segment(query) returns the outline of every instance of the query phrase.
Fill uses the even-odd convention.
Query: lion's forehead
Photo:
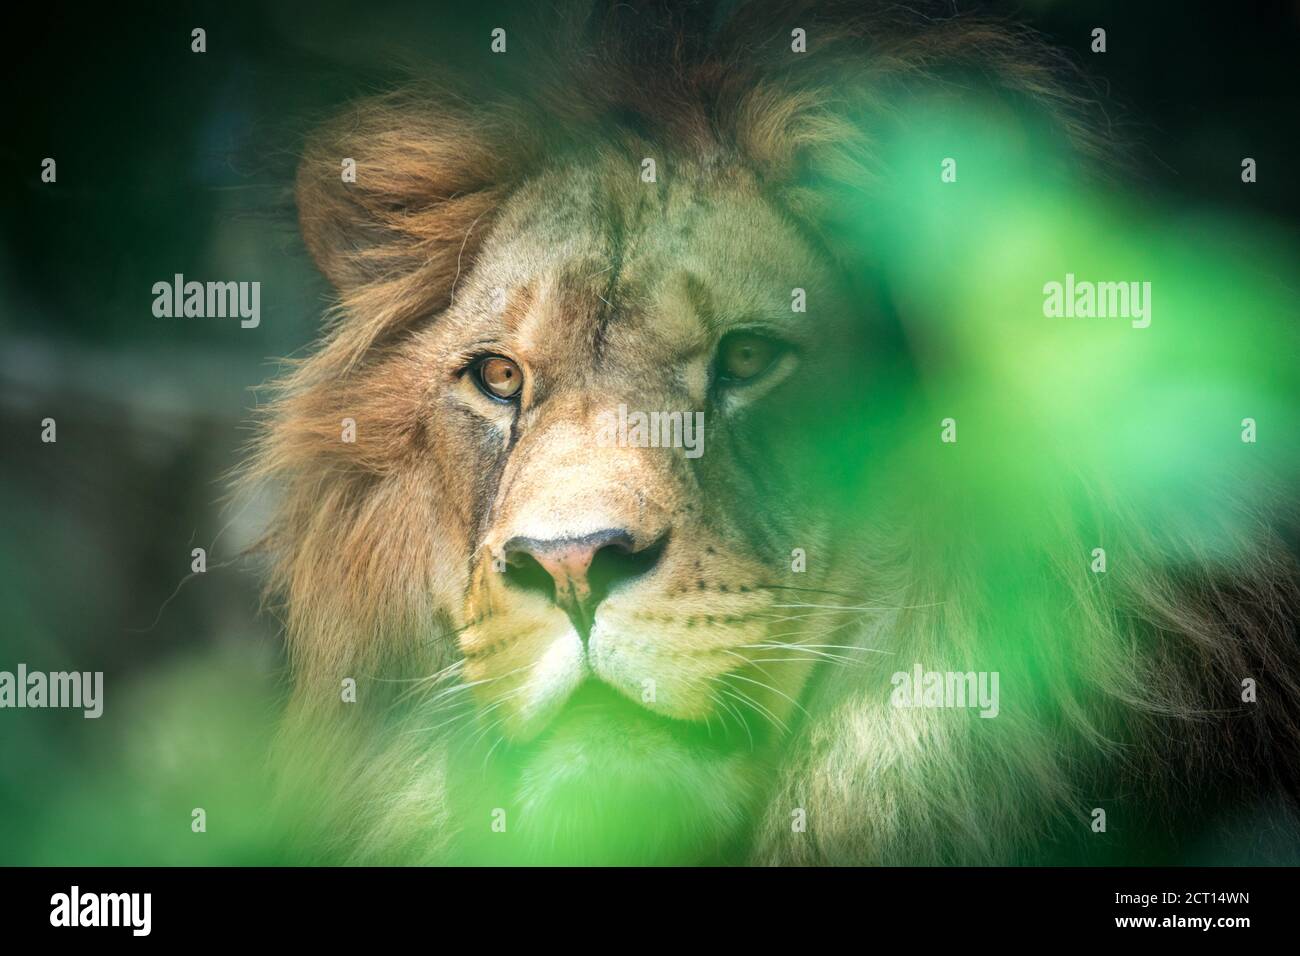
[[[550,352],[571,359],[577,355],[659,363],[679,360],[707,347],[729,325],[760,318],[792,324],[791,335],[798,335],[798,317],[790,307],[794,288],[830,285],[831,267],[751,182],[691,173],[678,182],[640,183],[634,171],[563,169],[540,175],[509,198],[470,275],[459,323],[482,335],[501,334],[542,357]]]

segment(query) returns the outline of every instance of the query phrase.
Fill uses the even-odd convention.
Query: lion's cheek
[[[543,613],[520,613],[491,618],[464,631],[460,644],[465,657],[464,677],[473,690],[480,712],[499,722],[502,733],[517,742],[531,739],[547,725],[588,672],[580,640],[564,616],[549,610]]]

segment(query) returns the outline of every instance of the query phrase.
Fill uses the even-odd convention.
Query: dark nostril
[[[537,593],[549,598],[554,594],[555,585],[551,575],[536,558],[526,551],[518,550],[512,553],[508,551],[504,575],[507,584],[522,590]]]
[[[659,561],[666,543],[666,535],[650,545],[639,550],[634,550],[630,541],[612,543],[599,550],[594,557],[588,572],[588,580],[591,592],[591,603],[593,608],[606,598],[612,589],[618,584],[641,577],[650,572]]]

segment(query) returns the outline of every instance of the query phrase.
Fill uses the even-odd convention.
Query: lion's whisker
[[[761,714],[775,725],[780,727],[783,731],[788,732],[788,727],[773,712],[744,691],[727,683],[727,678],[735,677],[734,672],[708,678],[722,684],[728,689],[723,691],[724,694],[731,692],[733,696]],[[760,683],[751,681],[751,683]]]
[[[807,710],[796,700],[777,688],[761,681],[748,678],[734,672],[729,675],[732,678],[745,681],[768,690],[781,696],[806,715],[808,715]]]
[[[496,748],[502,744],[506,739],[504,734],[499,734],[497,739],[485,754],[482,763],[482,768],[486,770],[491,757]]]
[[[816,593],[831,594],[852,599],[856,599],[858,596],[849,593],[825,589],[806,587],[771,585],[773,584],[763,585],[754,585],[755,588],[766,590],[786,590]]]
[[[433,675],[427,677],[411,679],[412,686],[404,691],[398,698],[399,702],[407,700],[441,684],[458,675],[463,668],[465,663],[462,659],[457,661]],[[408,681],[394,679],[394,682],[404,683]],[[447,690],[453,690],[457,687],[471,685],[457,685]]]
[[[934,602],[925,604],[892,606],[875,606],[871,605],[851,606],[846,606],[811,604],[774,604],[770,607],[793,609],[806,609],[811,608],[838,611],[857,611],[862,612],[921,609],[942,606],[947,602]]]
[[[843,664],[859,664],[863,662],[839,655],[830,653],[822,650],[806,648],[796,644],[770,643],[772,644],[742,645],[737,646],[743,649],[784,650],[801,652],[806,653],[805,657],[790,659],[805,662],[811,659],[825,660]],[[757,660],[757,658],[745,658],[749,660]]]
[[[753,750],[755,745],[751,730],[747,722],[744,717],[743,712],[736,709],[734,705],[722,699],[715,692],[710,691],[711,698],[734,716],[741,727],[745,731],[750,743],[750,749]]]

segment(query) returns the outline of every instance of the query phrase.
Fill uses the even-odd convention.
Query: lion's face
[[[850,332],[852,309],[832,267],[740,170],[676,170],[664,183],[642,183],[624,164],[585,164],[539,176],[513,195],[457,289],[450,309],[403,345],[398,359],[375,367],[376,390],[399,368],[425,377],[425,397],[409,410],[420,420],[387,425],[396,433],[420,434],[434,452],[393,461],[403,484],[425,484],[462,497],[454,503],[466,530],[459,644],[483,718],[511,746],[582,748],[581,740],[559,732],[572,713],[596,710],[662,744],[661,763],[682,760],[678,732],[697,725],[721,748],[742,743],[745,750],[781,735],[813,666],[834,640],[838,609],[861,587],[850,531],[830,519],[841,462],[819,460],[827,428],[841,428],[867,392],[869,352]],[[654,760],[633,746],[629,758]]]
[[[288,380],[257,466],[290,484],[276,527],[276,585],[286,596],[299,699],[310,714],[341,676],[382,675],[371,701],[379,742],[389,730],[384,690],[414,680],[412,720],[439,738],[425,752],[477,752],[506,788],[499,801],[580,841],[603,826],[592,817],[665,820],[662,840],[697,852],[740,822],[761,771],[798,717],[817,668],[851,661],[835,649],[862,618],[872,554],[861,510],[882,361],[873,266],[847,264],[809,214],[818,203],[791,181],[795,165],[763,98],[737,122],[735,142],[685,142],[624,132],[532,144],[501,112],[491,124],[446,102],[370,100],[317,135],[300,170],[297,197],[306,245],[340,294],[342,308],[321,349]],[[355,156],[357,179],[340,182],[333,156]],[[567,841],[551,829],[533,832],[545,844]]]

